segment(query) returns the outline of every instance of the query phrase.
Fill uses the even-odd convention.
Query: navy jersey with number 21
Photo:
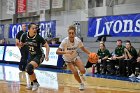
[[[34,35],[36,36],[31,37],[30,38],[29,33],[26,33],[22,36],[21,41],[21,42],[28,46],[29,48],[29,53],[32,55],[36,55],[37,54],[41,55],[43,53],[42,46],[42,44],[43,46],[46,42],[43,37],[42,37],[38,34]]]

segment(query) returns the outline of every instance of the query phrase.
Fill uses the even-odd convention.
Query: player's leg
[[[81,80],[77,70],[73,64],[74,63],[68,63],[67,65],[74,75],[75,79],[79,82],[80,86],[79,89],[82,90],[84,89],[84,84],[82,82],[82,80]]]
[[[27,65],[28,57],[29,52],[27,47],[25,45],[24,49],[23,54],[24,61],[23,59],[23,70],[25,71]]]
[[[92,67],[93,63],[90,63],[88,60],[85,67],[86,69]]]
[[[28,51],[29,53],[27,46],[24,46],[20,49],[21,57],[19,65],[19,70],[24,71],[25,71],[25,69],[27,65],[28,55]]]
[[[34,69],[38,67],[38,65],[35,61],[31,61],[27,66],[28,70],[27,68],[27,73],[28,73],[31,80],[32,81],[36,79],[35,72],[34,74]]]
[[[71,70],[74,75],[75,79],[80,83],[82,83],[82,82],[78,74],[78,71],[77,70],[73,64],[74,63],[67,63],[68,68]]]
[[[23,48],[20,49],[21,57],[19,64],[19,70],[22,71],[23,71],[23,67],[24,59],[24,52]]]
[[[77,57],[76,61],[75,59],[75,64],[78,68],[80,72],[79,71],[79,75],[82,80],[80,81],[84,80],[82,81],[85,81],[85,77],[82,75],[84,75],[86,71],[84,67],[84,65],[79,57]],[[81,81],[79,89],[82,90],[84,89],[84,83],[82,82]]]
[[[33,84],[32,89],[32,91],[34,91],[38,89],[39,85],[39,84],[37,80],[36,76],[34,72],[34,69],[38,67],[43,61],[45,56],[43,53],[42,55],[38,55],[34,57],[34,58],[27,66],[27,72],[29,75],[30,81],[31,79],[31,84]]]
[[[137,62],[137,67],[139,68],[138,73],[138,77],[136,78],[140,79],[140,62]]]
[[[84,74],[86,73],[86,71],[82,62],[80,58],[78,56],[77,59],[75,61],[75,65],[78,67],[79,73],[78,73],[80,77],[84,82],[85,80]]]
[[[28,74],[30,79],[31,85],[28,86],[27,89],[33,89],[34,82],[35,84],[38,83],[35,75],[34,70],[37,66],[38,68],[38,64],[34,61],[30,61],[32,62],[28,63],[27,68],[26,66],[26,70]]]
[[[81,74],[85,74],[86,70],[85,72],[84,64],[83,64],[81,59],[78,57],[75,61],[75,65],[77,66],[80,71]]]

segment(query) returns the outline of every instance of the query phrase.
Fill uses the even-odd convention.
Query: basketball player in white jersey
[[[84,84],[81,79],[80,76],[81,76],[86,72],[83,64],[79,56],[77,51],[78,49],[79,48],[86,53],[87,53],[88,56],[90,53],[90,51],[85,48],[81,40],[77,37],[76,36],[76,30],[74,26],[70,26],[68,30],[68,37],[64,38],[64,39],[61,43],[59,47],[56,52],[56,54],[64,55],[63,56],[63,58],[67,65],[74,75],[75,79],[80,83],[80,85],[79,89],[82,90],[84,89]],[[77,67],[79,69],[80,73],[80,75],[78,73]]]

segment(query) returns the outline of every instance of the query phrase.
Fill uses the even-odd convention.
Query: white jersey
[[[77,53],[78,48],[84,47],[83,46],[83,44],[81,40],[77,37],[74,38],[74,43],[72,43],[69,41],[69,37],[67,37],[64,39],[63,40],[60,45],[59,48],[60,48],[64,51],[71,51],[74,53],[70,54],[64,54],[63,57],[64,61],[71,62],[71,61],[75,61],[75,60],[78,56],[78,51]]]

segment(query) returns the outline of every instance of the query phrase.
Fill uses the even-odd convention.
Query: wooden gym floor
[[[72,74],[62,73],[60,73],[53,71],[35,70],[36,75],[40,84],[40,86],[38,90],[34,92],[33,92],[30,90],[26,90],[26,84],[30,83],[29,82],[28,76],[26,72],[20,72],[17,67],[18,66],[4,65],[0,65],[0,93],[140,93],[140,83],[138,82],[134,82],[118,80],[109,79],[92,77],[90,76],[86,76],[85,86],[85,90],[83,91],[81,91],[77,88],[79,88],[79,85],[74,78]]]

